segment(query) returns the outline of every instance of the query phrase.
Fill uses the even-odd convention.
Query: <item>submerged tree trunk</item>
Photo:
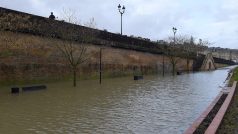
[[[176,64],[172,64],[172,68],[173,70],[172,71],[174,77],[176,73],[175,65],[176,67]]]
[[[172,65],[172,75],[175,76],[176,72],[176,66],[177,62],[175,58],[176,57],[170,57],[170,61]]]
[[[76,72],[77,74],[76,70],[77,71],[75,67],[73,70],[73,86],[76,87]]]
[[[189,63],[190,63],[189,59],[187,59],[187,71],[188,73],[190,71],[189,67]]]

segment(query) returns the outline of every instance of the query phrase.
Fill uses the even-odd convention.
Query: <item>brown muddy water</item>
[[[71,82],[60,82],[47,84],[48,90],[21,93],[17,95],[10,94],[10,87],[2,87],[0,90],[0,134],[46,134],[57,133],[61,134],[90,133],[104,133],[108,134],[115,133],[156,134],[179,134],[184,132],[189,126],[205,109],[221,90],[220,86],[224,86],[224,82],[227,76],[229,68],[214,71],[186,74],[174,77],[170,76],[163,77],[159,76],[145,76],[144,80],[140,81],[133,81],[132,77],[109,79],[103,80],[102,86],[98,84],[98,80],[94,80],[78,81],[78,88],[73,88]]]

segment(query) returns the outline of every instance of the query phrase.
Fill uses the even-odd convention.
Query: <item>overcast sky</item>
[[[62,9],[71,9],[75,11],[82,24],[86,22],[91,18],[94,17],[97,24],[97,28],[102,29],[106,29],[111,32],[118,33],[120,32],[120,15],[117,9],[118,4],[125,5],[126,9],[125,13],[123,16],[123,34],[139,36],[153,40],[159,40],[167,38],[169,36],[173,35],[172,27],[178,28],[177,35],[192,35],[198,39],[200,38],[215,43],[213,46],[238,49],[238,0],[0,0],[0,6],[3,7],[38,15],[46,17],[50,16],[50,12],[54,12],[55,16],[61,18]]]

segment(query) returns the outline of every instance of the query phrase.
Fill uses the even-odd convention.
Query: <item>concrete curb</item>
[[[184,133],[185,134],[193,134],[197,128],[203,121],[207,116],[209,113],[213,108],[220,98],[222,96],[223,92],[220,92],[216,97],[206,109],[193,123]]]
[[[215,117],[205,132],[205,134],[215,134],[225,114],[229,106],[234,94],[236,88],[237,82],[236,80],[233,84],[233,85],[226,99],[219,110]]]
[[[185,134],[193,134],[198,127],[203,121],[216,104],[222,95],[223,94],[228,94],[228,95],[222,105],[218,112],[205,132],[205,134],[215,134],[226,112],[232,99],[236,88],[237,83],[236,80],[233,84],[233,86],[229,89],[229,93],[226,89],[226,91],[221,91],[217,96],[207,108],[193,123],[184,133]]]

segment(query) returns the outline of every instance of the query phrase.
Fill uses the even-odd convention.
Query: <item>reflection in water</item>
[[[220,90],[219,86],[223,86],[228,70],[216,70],[218,71],[196,73],[192,74],[186,74],[175,77],[167,76],[163,78],[152,76],[148,76],[142,81],[133,81],[132,78],[120,78],[103,80],[101,87],[97,81],[92,80],[88,81],[80,81],[77,88],[71,88],[71,82],[59,83],[54,83],[48,84],[48,89],[44,91],[30,92],[12,96],[7,88],[0,91],[0,133],[16,133],[20,134],[31,133],[104,133],[140,133],[138,134],[159,133],[163,134],[172,133],[183,133],[187,127],[191,124],[216,96]]]

